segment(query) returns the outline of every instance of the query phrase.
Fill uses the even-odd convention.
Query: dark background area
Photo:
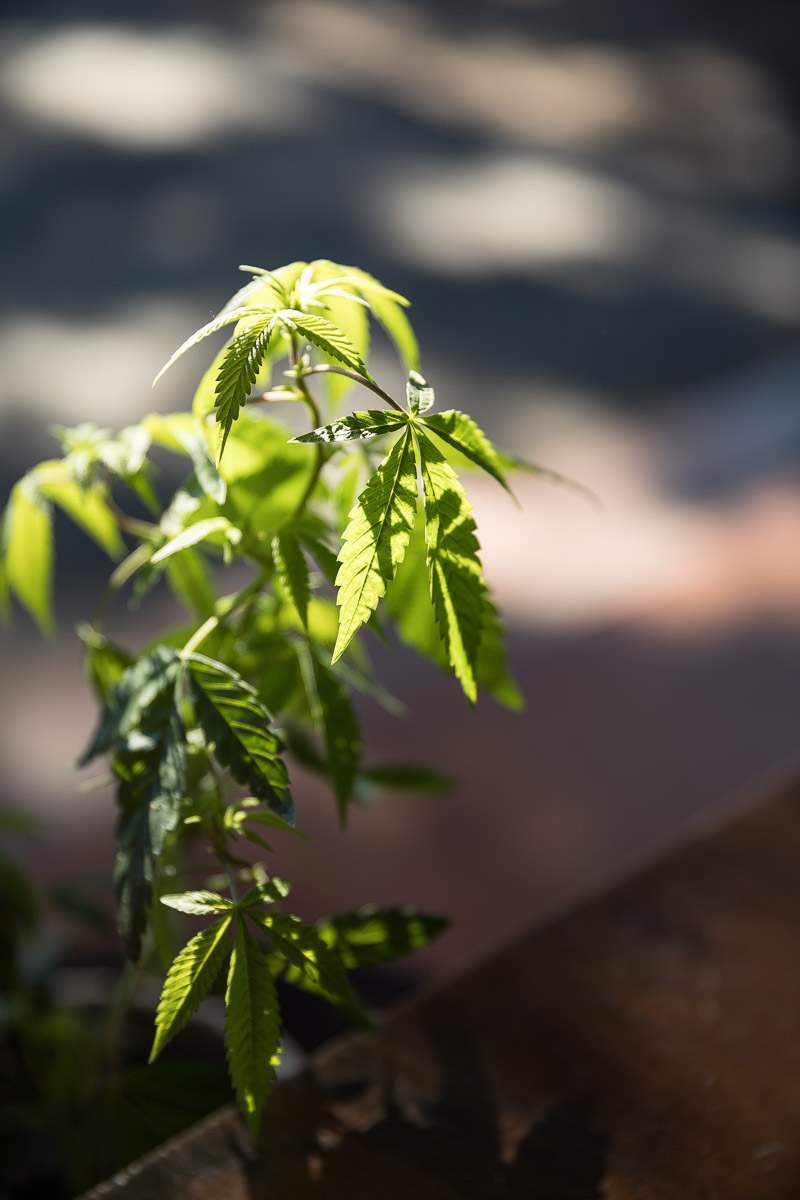
[[[603,516],[573,494],[528,479],[520,483],[521,512],[477,478],[472,487],[488,573],[507,618],[515,670],[529,705],[512,715],[484,700],[472,716],[454,684],[407,655],[376,656],[410,711],[403,723],[363,710],[371,761],[405,756],[456,772],[462,783],[452,796],[398,798],[356,813],[345,837],[336,830],[332,801],[309,780],[297,779],[300,823],[315,835],[311,847],[287,847],[276,868],[293,879],[297,910],[310,919],[368,901],[410,903],[454,916],[454,929],[415,969],[454,968],[503,940],[684,826],[688,819],[795,755],[800,741],[800,170],[800,18],[796,3],[455,3],[292,1],[258,4],[166,3],[5,4],[0,47],[0,207],[4,265],[0,282],[0,503],[22,471],[53,452],[48,424],[94,420],[111,427],[186,405],[208,356],[190,355],[151,393],[150,380],[171,351],[239,286],[238,262],[270,265],[322,256],[359,264],[410,297],[425,370],[442,405],[470,411],[497,442],[579,479],[603,498]],[[71,767],[94,720],[73,628],[90,610],[107,566],[77,531],[60,524],[57,547],[61,637],[45,645],[22,613],[1,638],[0,802],[40,813],[48,824],[34,857],[43,878],[79,875],[89,890],[108,895],[113,811],[107,792],[79,792]],[[115,632],[140,644],[167,615],[169,600],[157,593],[139,614],[116,613]],[[402,382],[387,347],[378,344],[373,373],[392,390]]]

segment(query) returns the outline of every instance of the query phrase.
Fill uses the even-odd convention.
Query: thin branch
[[[399,404],[372,380],[351,369],[328,364],[318,364],[307,369],[304,373],[305,375],[326,373],[336,373],[351,379],[370,390],[392,407],[401,412],[406,411]]]

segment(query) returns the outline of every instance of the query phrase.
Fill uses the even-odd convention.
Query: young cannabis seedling
[[[270,854],[272,838],[298,834],[285,755],[327,777],[343,825],[352,799],[385,788],[436,790],[446,781],[424,768],[406,765],[364,766],[353,692],[390,702],[371,672],[363,629],[385,638],[389,630],[454,673],[472,705],[479,685],[513,707],[519,696],[507,671],[500,625],[482,574],[474,520],[457,470],[477,466],[507,489],[507,472],[521,464],[496,450],[468,415],[458,411],[435,412],[433,390],[422,378],[406,300],[361,270],[321,260],[269,270],[243,268],[253,277],[212,320],[184,343],[166,366],[210,334],[227,327],[233,333],[202,379],[190,412],[149,416],[116,435],[89,424],[58,431],[64,455],[35,467],[15,486],[4,516],[0,560],[0,603],[7,614],[12,594],[47,632],[52,629],[52,506],[63,508],[117,563],[91,624],[83,627],[87,673],[104,706],[84,762],[106,755],[116,781],[118,816],[114,880],[119,924],[130,959],[151,965],[159,954],[167,972],[157,1016],[152,1059],[189,1019],[225,972],[225,1038],[232,1082],[241,1107],[255,1130],[281,1048],[276,978],[326,997],[353,1021],[370,1021],[347,974],[358,965],[384,962],[424,945],[445,926],[441,919],[403,909],[365,909],[310,926],[284,911],[289,885],[241,853],[245,841]],[[130,585],[139,601],[163,576],[187,611],[187,622],[135,655],[108,640],[102,629],[114,595]],[[377,385],[366,366],[371,320],[383,325],[405,365],[409,379],[403,405]],[[187,460],[188,476],[163,504],[151,452],[156,446]],[[295,437],[273,414],[277,402],[305,406],[312,429]],[[169,914],[175,911],[208,921],[177,954]],[[185,890],[198,840],[213,855],[206,888]],[[248,582],[231,594],[218,593],[226,575],[220,564],[243,564]],[[341,414],[344,396],[357,383],[374,406]],[[144,515],[131,516],[121,507],[126,488]],[[273,383],[272,372],[281,359],[286,367]]]

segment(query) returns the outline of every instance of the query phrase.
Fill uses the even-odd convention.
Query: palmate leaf
[[[298,540],[290,530],[282,530],[273,537],[272,544],[273,559],[283,588],[296,609],[304,626],[307,622],[307,615],[310,591],[309,568]]]
[[[352,913],[338,916],[317,924],[316,929],[322,940],[336,952],[346,968],[351,969],[362,966],[391,962],[427,945],[447,929],[448,921],[444,918],[421,913],[409,908],[398,907],[382,909],[371,905]]]
[[[12,491],[3,519],[0,535],[0,550],[3,560],[6,585],[35,619],[43,633],[51,633],[53,628],[52,601],[53,550],[51,506],[40,494],[27,476],[16,484]]]
[[[362,1013],[362,1007],[337,954],[328,947],[317,931],[295,916],[271,911],[258,912],[250,911],[248,915],[263,929],[279,954],[286,959],[290,966],[287,972],[287,981],[296,982],[298,974],[316,991],[355,1014]]]
[[[479,467],[486,471],[510,493],[510,489],[505,476],[503,459],[477,425],[468,415],[455,410],[429,415],[422,423],[428,429]]]
[[[219,427],[216,460],[219,465],[233,423],[238,416],[240,408],[245,404],[256,380],[260,366],[268,350],[275,326],[275,318],[265,321],[262,315],[247,323],[236,333],[226,349],[217,375],[215,408],[217,422]]]
[[[344,533],[339,559],[341,564],[336,581],[339,590],[337,600],[340,610],[338,635],[333,654],[333,663],[339,658],[362,623],[369,619],[404,556],[413,524],[417,501],[416,465],[411,430],[407,428],[368,482],[351,513],[351,521]]]
[[[275,312],[275,307],[261,304],[255,305],[251,304],[236,308],[225,309],[212,320],[198,330],[186,340],[170,358],[154,379],[154,386],[170,367],[190,348],[208,336],[218,331],[228,325],[242,320],[259,319],[264,325]]]
[[[455,473],[433,443],[418,429],[425,512],[425,532],[430,590],[434,611],[450,664],[458,677],[469,701],[474,704],[477,697],[475,668],[481,637],[487,592],[478,555],[479,544],[475,535],[476,528],[464,490]]]
[[[274,1079],[280,1041],[279,1007],[275,987],[265,954],[247,927],[244,920],[239,918],[230,964],[226,996],[225,1043],[231,1076],[237,1099],[253,1133],[257,1131],[261,1111]]]
[[[149,1061],[153,1062],[164,1047],[186,1024],[208,994],[218,974],[230,945],[231,915],[215,922],[194,937],[181,951],[171,965],[162,990],[156,1017],[156,1033]]]
[[[382,410],[369,410],[353,413],[337,421],[302,435],[298,435],[290,440],[297,443],[340,442],[355,440],[364,440],[401,429],[407,422],[405,414],[392,413]]]
[[[294,819],[292,803],[285,766],[280,758],[281,744],[268,727],[272,719],[271,714],[260,701],[255,690],[234,671],[223,664],[197,654],[186,655],[189,668],[190,688],[198,719],[207,738],[214,743],[216,756],[222,764],[229,767],[235,779],[292,824]]]
[[[369,378],[365,365],[357,350],[346,335],[331,322],[315,314],[303,313],[294,309],[283,309],[276,316],[288,328],[299,333],[307,340],[349,368]]]

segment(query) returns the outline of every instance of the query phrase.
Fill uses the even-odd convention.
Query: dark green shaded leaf
[[[316,930],[306,924],[296,916],[269,911],[258,913],[252,911],[248,914],[264,930],[275,948],[313,987],[333,1001],[354,1012],[361,1012],[361,1006],[338,955],[331,950]],[[286,978],[294,982],[294,973],[288,972]]]
[[[273,559],[282,585],[287,595],[296,608],[302,623],[306,626],[310,589],[308,566],[297,538],[290,530],[282,530],[273,537],[272,544]]]
[[[231,1076],[238,1101],[253,1133],[257,1132],[261,1111],[274,1079],[280,1041],[279,1008],[274,984],[264,952],[247,928],[244,921],[239,919],[229,970],[226,999],[225,1042]]]
[[[431,794],[451,791],[457,782],[453,777],[425,767],[408,764],[387,764],[382,766],[363,769],[361,773],[367,780],[383,788],[406,792],[418,792]]]
[[[355,912],[335,917],[317,925],[317,931],[326,944],[336,951],[345,967],[349,969],[393,961],[427,945],[447,929],[448,921],[443,918],[422,913],[406,907],[381,909],[375,906],[366,906]]]
[[[214,743],[216,756],[222,764],[229,767],[235,779],[293,824],[293,809],[286,770],[280,758],[281,744],[268,727],[272,719],[271,714],[260,701],[255,690],[234,671],[222,664],[197,654],[187,656],[191,691],[198,719],[209,741]]]
[[[301,659],[312,711],[324,739],[326,751],[325,766],[334,788],[339,819],[343,826],[346,820],[348,803],[352,795],[361,757],[361,737],[357,718],[347,689],[333,671],[309,648]]]

